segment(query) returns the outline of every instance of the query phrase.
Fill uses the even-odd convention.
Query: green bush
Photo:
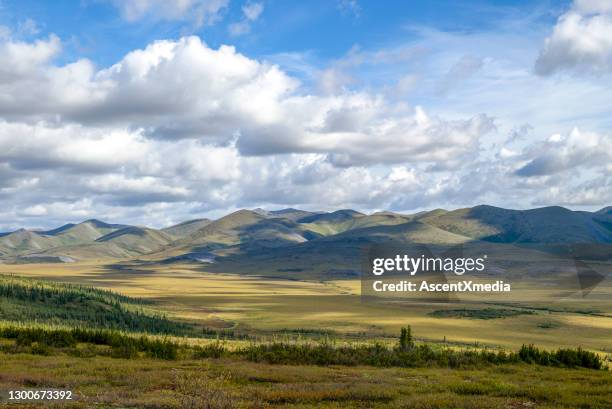
[[[55,347],[73,347],[78,342],[112,346],[111,353],[114,356],[129,358],[136,356],[135,352],[144,352],[150,357],[170,360],[177,359],[179,346],[178,344],[166,339],[158,339],[142,336],[137,338],[114,330],[76,328],[70,329],[54,329],[10,326],[0,328],[0,338],[15,339],[19,345],[29,345],[34,342]]]
[[[552,352],[541,350],[533,345],[523,345],[519,351],[518,355],[521,361],[528,363],[533,363],[546,366],[552,366],[567,367],[571,368],[580,367],[596,369],[601,369],[603,366],[603,361],[598,355],[592,352],[583,350],[582,348],[574,349],[562,349]]]
[[[47,356],[51,354],[51,351],[48,345],[44,343],[43,343],[38,342],[33,344],[31,349],[31,353],[37,355],[43,355]]]
[[[135,345],[131,343],[127,343],[119,345],[113,346],[111,349],[111,357],[115,358],[132,359],[138,357],[138,351]]]
[[[409,326],[401,328],[401,330],[399,342],[399,349],[402,351],[406,351],[410,349],[414,346],[414,342],[412,338],[411,328],[412,327]]]
[[[541,350],[533,345],[524,345],[517,353],[501,351],[473,350],[455,350],[448,348],[434,348],[427,344],[414,345],[409,329],[403,328],[398,347],[393,348],[377,343],[373,345],[347,345],[337,346],[328,342],[320,343],[292,343],[286,342],[264,343],[252,343],[245,347],[235,350],[228,350],[220,341],[203,346],[186,346],[170,340],[144,336],[136,337],[115,330],[81,328],[65,329],[56,329],[10,326],[0,328],[0,338],[15,339],[14,352],[27,352],[29,345],[33,353],[48,354],[51,347],[76,347],[76,343],[83,343],[110,346],[112,357],[132,359],[142,354],[157,359],[177,360],[181,349],[191,356],[197,358],[219,358],[223,356],[239,357],[252,361],[273,364],[306,365],[343,365],[347,366],[364,365],[383,367],[428,367],[432,366],[456,368],[524,362],[547,366],[600,369],[604,367],[602,359],[596,354],[582,349],[560,349],[556,351]]]
[[[219,358],[225,354],[225,347],[219,341],[214,343],[205,345],[206,346],[194,346],[194,358]]]
[[[426,344],[414,345],[409,327],[402,328],[398,348],[390,349],[380,344],[336,347],[327,343],[319,344],[298,344],[286,343],[252,344],[237,352],[248,360],[273,364],[341,365],[364,365],[388,367],[420,367],[435,366],[455,368],[495,364],[495,365],[520,362],[533,363],[546,366],[568,367],[572,368],[577,367],[599,369],[603,367],[602,359],[595,353],[579,349],[562,349],[552,352],[541,350],[531,345],[522,347],[518,353],[501,351],[473,350],[455,350],[447,348],[435,349]]]
[[[328,344],[300,344],[274,343],[272,344],[252,344],[241,350],[240,354],[252,361],[276,364],[344,365],[350,366],[359,365],[365,365],[385,367],[412,367],[435,366],[457,367],[470,366],[482,364],[492,364],[516,362],[515,355],[502,352],[466,351],[456,351],[449,349],[436,350],[428,345],[413,346],[408,349],[390,349],[381,344],[369,345],[335,347]]]

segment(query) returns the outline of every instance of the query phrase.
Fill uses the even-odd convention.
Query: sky
[[[23,227],[46,228],[91,218],[158,227],[200,217],[218,217],[240,208],[333,210],[347,207],[367,212],[390,210],[409,213],[434,208],[451,209],[483,204],[519,209],[556,205],[590,211],[612,205],[612,2],[608,0],[542,1],[416,1],[314,0],[306,2],[275,0],[92,0],[56,1],[0,0],[0,232]]]

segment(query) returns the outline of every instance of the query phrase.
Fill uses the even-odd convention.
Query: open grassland
[[[0,265],[0,271],[32,276],[57,281],[91,285],[114,290],[126,295],[149,299],[173,317],[190,321],[212,329],[238,330],[260,336],[281,332],[328,334],[341,338],[346,336],[362,338],[382,339],[398,334],[400,327],[410,324],[419,339],[456,345],[476,344],[517,350],[522,344],[533,344],[550,349],[561,347],[582,347],[591,350],[606,353],[612,352],[612,321],[609,302],[596,302],[591,305],[580,299],[559,302],[554,295],[542,296],[538,303],[532,300],[521,303],[524,310],[532,313],[485,320],[452,316],[433,317],[432,312],[447,309],[484,310],[488,308],[515,308],[491,303],[474,302],[445,304],[421,302],[364,303],[359,295],[360,283],[356,280],[342,280],[330,282],[298,281],[227,274],[213,274],[200,271],[193,265],[162,265],[138,266],[106,265],[92,262],[82,263],[35,265]],[[601,300],[607,292],[612,295],[612,289],[597,288]]]
[[[23,408],[53,407],[182,408],[517,408],[612,408],[612,374],[606,369],[610,364],[611,323],[607,310],[596,310],[596,306],[540,302],[529,307],[494,303],[440,303],[393,301],[362,303],[358,281],[316,282],[209,273],[196,270],[193,265],[71,264],[59,265],[0,265],[4,270],[32,277],[26,278],[0,276],[0,391],[27,389],[60,389],[73,391],[77,400],[69,402],[30,402],[18,404]],[[417,337],[415,343],[408,328],[399,330],[409,324]],[[215,340],[218,335],[229,336],[229,340]],[[0,400],[0,407],[16,407]]]
[[[612,377],[608,371],[553,368],[521,364],[465,369],[341,367],[274,365],[229,359],[213,359],[170,361],[151,359],[119,359],[107,357],[36,356],[27,354],[0,354],[3,368],[0,374],[0,390],[27,388],[39,389],[52,388],[73,390],[77,398],[74,402],[52,405],[40,403],[20,404],[19,408],[56,407],[89,408],[94,407],[151,408],[344,408],[573,408],[612,408]],[[0,403],[0,407],[17,407],[13,404]]]

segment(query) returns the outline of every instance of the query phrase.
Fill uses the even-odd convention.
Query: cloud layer
[[[325,209],[353,207],[365,210],[391,209],[401,211],[488,203],[516,207],[552,204],[599,207],[612,203],[612,137],[605,129],[564,124],[552,132],[542,132],[537,124],[515,123],[515,117],[542,118],[557,124],[561,110],[538,105],[537,116],[526,98],[507,95],[516,92],[534,93],[534,83],[540,87],[534,103],[571,93],[573,89],[588,90],[579,82],[552,89],[553,79],[536,77],[530,69],[533,59],[517,67],[509,54],[494,54],[483,39],[429,33],[423,44],[371,52],[353,49],[343,59],[312,70],[313,78],[297,77],[279,65],[242,54],[231,46],[210,47],[197,36],[157,41],[130,52],[108,67],[99,67],[86,58],[58,64],[64,44],[54,34],[27,42],[6,36],[0,40],[0,168],[0,228],[9,229],[24,225],[46,227],[90,217],[103,217],[112,221],[161,225],[204,215],[215,216],[242,207],[298,207]],[[570,68],[585,73],[602,73],[610,59],[600,33],[611,13],[604,3],[583,0],[560,18],[535,62],[538,73],[545,76]],[[182,19],[200,7],[210,19],[224,7],[225,2],[185,1],[175,4],[162,18]],[[153,1],[118,3],[123,17],[131,21],[146,17],[162,6]],[[251,25],[264,11],[260,3],[249,3],[242,9],[244,21]],[[356,70],[375,72],[376,79],[389,77],[393,84],[359,83]],[[482,56],[461,50],[459,44],[481,45]],[[437,44],[458,43],[451,54],[436,51]],[[593,31],[588,48],[579,30]],[[577,19],[568,30],[568,19]],[[413,94],[420,104],[410,103]]]

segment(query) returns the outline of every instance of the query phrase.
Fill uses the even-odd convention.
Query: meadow
[[[609,408],[612,404],[612,378],[608,372],[585,369],[564,369],[521,364],[462,369],[426,368],[376,368],[368,366],[349,367],[345,366],[274,365],[229,359],[211,359],[170,361],[158,359],[121,359],[97,356],[85,358],[0,353],[3,365],[0,383],[0,390],[23,388],[53,388],[73,390],[77,399],[73,402],[52,405],[41,403],[0,405],[0,407],[62,407],[79,408],[102,407],[163,408],[418,408],[426,409],[463,408]]]
[[[290,280],[205,272],[197,265],[190,264],[125,266],[119,268],[98,262],[36,265],[16,265],[0,264],[0,273],[11,273],[55,281],[89,285],[114,290],[126,295],[150,300],[154,306],[179,319],[217,330],[230,330],[263,338],[286,333],[330,334],[338,338],[384,340],[396,337],[401,327],[410,325],[420,340],[457,346],[474,345],[517,350],[523,344],[532,344],[551,349],[561,347],[580,347],[606,354],[612,352],[612,298],[604,296],[612,293],[612,289],[601,287],[594,303],[579,299],[558,300],[553,294],[542,292],[537,303],[531,299],[521,303],[519,307],[470,300],[460,303],[404,302],[395,300],[379,303],[363,302],[360,296],[360,284],[359,280],[309,281]],[[459,309],[477,311],[470,315],[478,315],[485,311],[511,310],[522,312],[485,320],[440,311]]]
[[[0,273],[18,276],[2,276],[0,312],[0,391],[23,389],[71,389],[77,399],[69,402],[0,403],[0,407],[47,407],[216,408],[407,408],[612,408],[612,378],[610,370],[612,346],[612,322],[606,302],[587,303],[580,299],[558,302],[553,295],[540,301],[517,304],[486,302],[439,303],[419,301],[364,302],[359,295],[359,280],[310,281],[206,272],[194,264],[110,264],[99,262],[13,265],[0,264]],[[414,338],[399,344],[400,329],[410,326]]]

